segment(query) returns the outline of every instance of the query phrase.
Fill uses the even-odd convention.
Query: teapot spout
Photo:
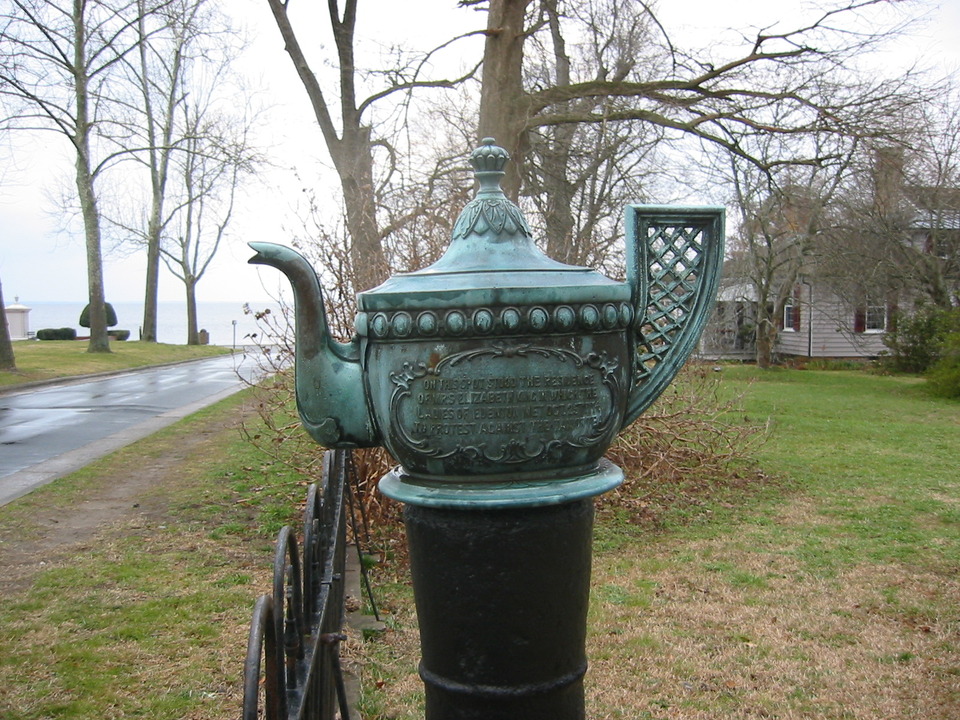
[[[272,243],[252,242],[249,246],[257,253],[247,262],[275,267],[285,274],[293,287],[295,306],[295,378],[297,407],[303,425],[314,440],[328,448],[369,447],[380,444],[367,404],[361,370],[359,342],[356,338],[348,343],[337,342],[330,334],[320,284],[314,269],[303,256],[289,248]]]

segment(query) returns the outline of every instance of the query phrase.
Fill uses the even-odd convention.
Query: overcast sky
[[[264,98],[272,107],[263,135],[275,167],[248,184],[239,214],[231,225],[232,235],[198,286],[199,301],[264,302],[287,285],[276,270],[247,266],[247,241],[263,240],[287,244],[298,223],[295,214],[301,186],[308,184],[323,193],[337,185],[304,93],[283,48],[265,0],[229,0],[249,30],[253,41],[242,66],[264,90]],[[8,305],[17,297],[25,304],[47,301],[86,301],[86,268],[82,237],[58,232],[53,198],[71,178],[72,166],[63,137],[51,133],[11,156],[10,149],[0,152],[4,173],[0,180],[0,278]],[[420,47],[484,24],[484,14],[456,8],[456,0],[361,0],[357,34],[372,40],[404,42]],[[716,37],[720,28],[766,25],[802,6],[818,4],[796,0],[665,0],[659,16],[674,36],[695,44]],[[905,63],[912,55],[926,63],[960,68],[960,0],[946,0],[938,4],[930,1],[931,23],[909,42],[903,43],[896,61]],[[144,265],[142,257],[111,254],[105,258],[105,295],[110,302],[142,301]],[[182,300],[182,285],[163,268],[161,272],[161,300]],[[464,51],[480,53],[483,42],[478,40]],[[303,0],[291,0],[291,6],[311,4]]]

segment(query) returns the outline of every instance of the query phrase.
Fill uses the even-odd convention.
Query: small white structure
[[[11,340],[19,340],[28,339],[31,335],[29,329],[29,312],[32,309],[19,303],[19,297],[14,298],[14,304],[5,306],[4,310]]]

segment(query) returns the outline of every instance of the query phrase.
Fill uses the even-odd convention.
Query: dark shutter
[[[792,308],[792,315],[791,319],[792,325],[794,331],[799,331],[801,326],[801,307],[800,305],[801,289],[799,285],[795,287]]]
[[[854,331],[857,333],[863,333],[866,329],[866,307],[859,307],[855,309],[854,318]]]

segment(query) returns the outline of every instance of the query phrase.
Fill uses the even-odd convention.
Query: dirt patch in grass
[[[247,406],[235,416],[225,414],[212,417],[203,427],[164,446],[163,451],[146,458],[132,455],[100,464],[96,480],[78,500],[67,507],[60,507],[52,490],[44,495],[51,498],[52,503],[34,502],[29,496],[23,501],[24,509],[14,508],[12,518],[0,526],[0,585],[6,594],[29,587],[36,573],[90,547],[92,542],[100,533],[113,529],[145,527],[163,516],[167,506],[167,499],[160,489],[182,476],[186,467],[197,461],[223,432],[237,432],[242,414],[252,411]]]

